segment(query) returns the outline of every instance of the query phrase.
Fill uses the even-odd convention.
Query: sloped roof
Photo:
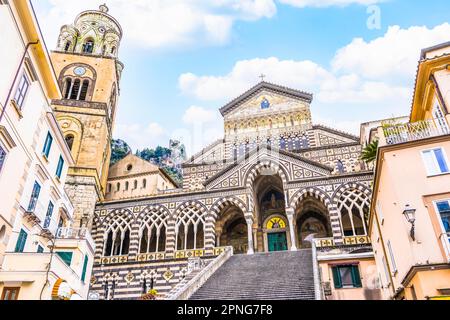
[[[278,93],[291,96],[302,100],[308,103],[311,103],[313,99],[313,94],[305,92],[274,84],[263,81],[259,83],[221,108],[220,107],[220,111],[223,116],[230,112],[243,102],[247,100],[260,91],[264,89]]]

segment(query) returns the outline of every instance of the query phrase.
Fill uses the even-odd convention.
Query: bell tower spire
[[[82,226],[91,225],[96,202],[104,199],[107,178],[110,160],[112,132],[116,114],[117,104],[120,92],[120,80],[124,65],[118,60],[120,44],[122,37],[122,28],[116,19],[109,14],[109,9],[105,4],[100,6],[98,10],[88,10],[81,13],[76,17],[73,24],[65,25],[61,28],[56,49],[51,55],[62,93],[63,99],[51,101],[53,108],[76,163],[70,168],[65,188],[75,208],[75,222]]]

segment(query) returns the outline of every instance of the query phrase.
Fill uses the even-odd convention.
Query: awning
[[[68,283],[64,280],[60,278],[55,282],[55,283],[52,290],[52,298],[58,300],[70,300],[74,292]]]

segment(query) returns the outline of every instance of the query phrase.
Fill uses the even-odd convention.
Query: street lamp
[[[410,235],[413,241],[415,241],[415,224],[416,216],[415,218],[416,209],[412,208],[409,204],[407,204],[404,209],[403,214],[405,218],[411,225]]]

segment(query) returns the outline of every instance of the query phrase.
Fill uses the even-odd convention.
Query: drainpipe
[[[19,65],[16,71],[14,79],[10,87],[7,97],[0,114],[0,122],[2,121],[4,114],[8,104],[11,97],[12,92],[17,81],[17,79],[20,73],[20,71],[26,57],[28,50],[31,45],[37,45],[39,42],[39,40],[36,41],[27,43]]]

